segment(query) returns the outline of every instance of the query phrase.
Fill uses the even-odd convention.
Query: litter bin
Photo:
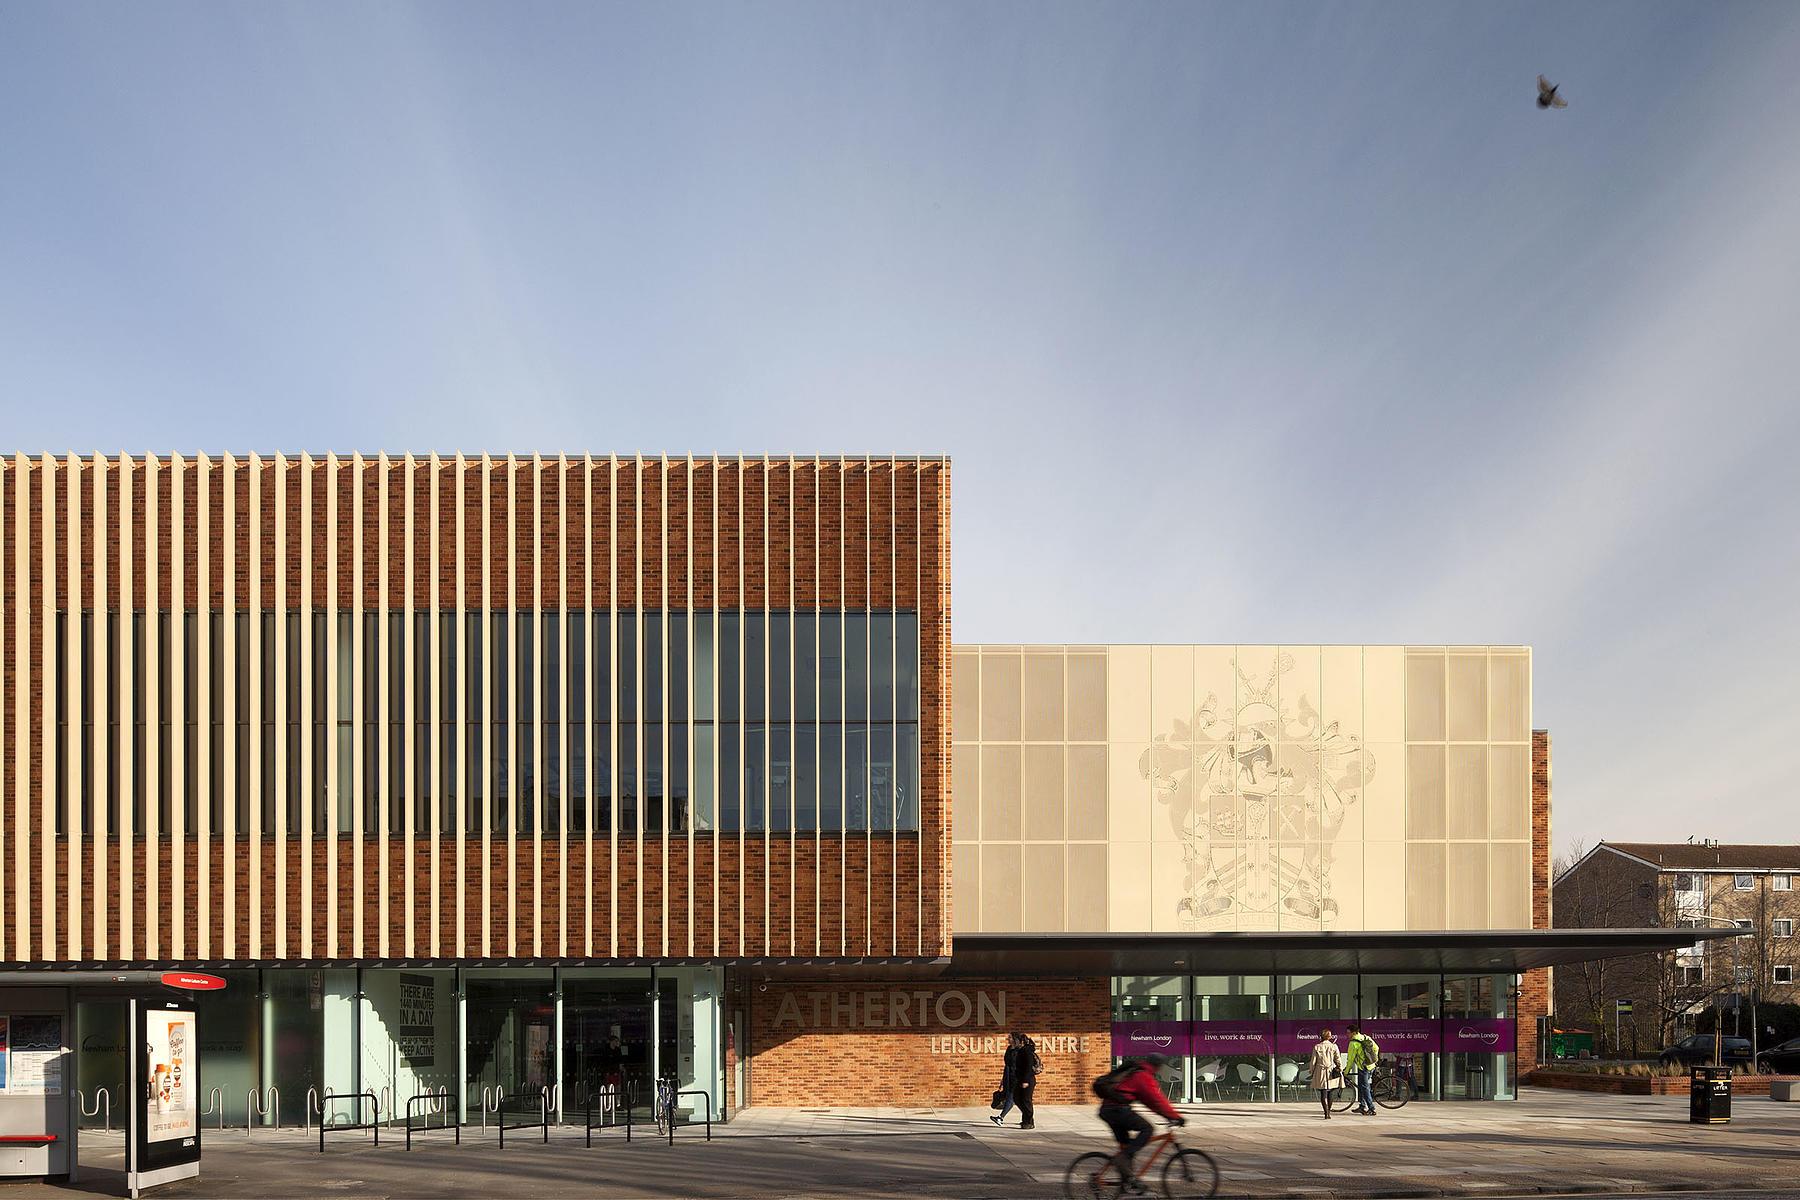
[[[1733,1069],[1728,1066],[1696,1066],[1692,1068],[1690,1084],[1690,1122],[1697,1124],[1722,1124],[1730,1121]]]

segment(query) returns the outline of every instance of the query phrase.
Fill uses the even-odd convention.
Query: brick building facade
[[[0,974],[85,985],[172,968],[219,973],[228,986],[203,1002],[202,1063],[221,1088],[320,1092],[453,1093],[472,1116],[486,1094],[537,1095],[566,1111],[609,1087],[668,1073],[728,1111],[747,1103],[968,1103],[996,1081],[994,1038],[1016,1028],[1039,1039],[1046,1102],[1086,1100],[1086,1084],[1150,1022],[1177,1026],[1184,1096],[1232,1087],[1249,1099],[1289,1100],[1284,1070],[1320,1019],[1391,1021],[1430,1096],[1506,1097],[1545,1006],[1545,964],[1596,948],[1548,948],[1549,738],[1530,729],[1530,651],[1522,647],[956,647],[951,646],[949,463],[937,458],[339,456],[14,457],[0,459]],[[1222,1057],[1204,1050],[1213,1020],[1265,1025],[1259,1054]],[[120,1075],[123,1059],[81,1054],[70,1075],[90,1090]],[[1056,939],[1081,933],[1119,940],[1070,955]],[[1269,940],[1254,962],[1229,956],[1244,934]]]

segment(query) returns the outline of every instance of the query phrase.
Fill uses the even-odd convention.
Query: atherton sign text
[[[772,1028],[848,1028],[853,1029],[1005,1027],[1006,1021],[1006,991],[936,991],[829,989],[804,992],[785,991],[781,996]]]

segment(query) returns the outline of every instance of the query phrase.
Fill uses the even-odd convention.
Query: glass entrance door
[[[479,1120],[484,1093],[491,1096],[495,1088],[503,1089],[509,1104],[517,1097],[536,1097],[553,1081],[553,1053],[555,1022],[552,970],[546,969],[471,971],[466,978],[466,1035],[467,1104],[471,1120]]]
[[[640,1100],[647,1095],[653,1071],[652,977],[649,971],[598,969],[570,969],[563,972],[563,1089],[565,1113],[585,1110],[590,1098],[604,1085],[633,1085]]]

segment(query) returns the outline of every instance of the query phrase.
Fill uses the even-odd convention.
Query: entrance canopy
[[[1356,973],[1361,972],[1514,973],[1551,965],[1674,950],[1715,938],[1737,936],[1741,931],[1654,928],[1396,932],[1225,932],[1185,934],[1050,934],[966,935],[956,937],[948,975],[964,978],[1184,974]]]

